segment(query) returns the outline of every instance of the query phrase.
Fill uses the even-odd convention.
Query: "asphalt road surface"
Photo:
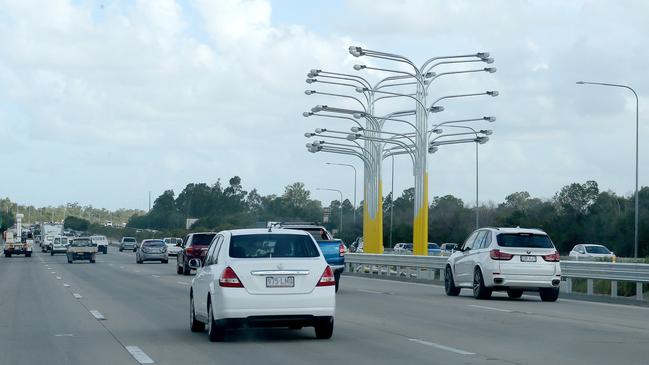
[[[148,263],[137,266],[133,252],[119,253],[113,246],[108,255],[98,255],[97,264],[83,262],[67,263],[64,255],[35,254],[31,259],[18,256],[8,258],[0,257],[0,364],[159,364],[372,364],[649,364],[649,308],[566,300],[550,303],[541,303],[536,295],[525,296],[520,300],[511,300],[500,294],[487,301],[474,300],[467,291],[457,298],[446,297],[438,286],[343,276],[338,295],[334,334],[332,340],[316,340],[312,327],[299,330],[277,329],[248,329],[230,331],[224,343],[209,343],[206,333],[190,333],[188,321],[189,289],[192,276],[176,275],[173,257],[168,264]]]

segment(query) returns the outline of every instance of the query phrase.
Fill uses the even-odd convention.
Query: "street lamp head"
[[[355,133],[356,133],[360,132],[364,130],[365,129],[359,126],[354,126],[350,128],[351,131]]]
[[[327,107],[327,105],[317,105],[311,109],[312,114],[313,113],[317,113],[326,109]]]
[[[436,134],[438,134],[438,135],[443,133],[443,129],[439,128],[435,128],[437,129],[433,129],[432,132]]]
[[[359,64],[356,64],[353,66],[354,70],[355,70],[359,71],[366,68],[366,66],[364,65]]]
[[[304,132],[304,135],[306,138],[310,138],[316,135],[315,134],[315,133],[310,132],[306,132],[305,134]],[[307,144],[307,147],[311,146],[309,145],[311,144]]]
[[[304,81],[306,81],[306,83],[311,84],[318,81],[316,80],[318,79],[312,78],[308,78]]]
[[[583,85],[584,83],[584,81],[577,81],[576,84]]]
[[[362,93],[369,90],[365,87],[357,87],[356,86],[355,91],[359,93]]]
[[[499,94],[499,92],[497,91],[487,91],[486,94],[487,95],[494,97],[498,96]]]
[[[305,90],[305,94],[307,95],[311,95],[317,93],[317,91],[315,90]]]
[[[485,144],[489,139],[489,137],[485,136],[480,136],[482,137],[477,137],[474,141],[480,144]]]
[[[351,141],[355,141],[357,139],[362,135],[357,133],[347,134],[346,138]]]
[[[328,131],[327,130],[326,128],[316,128],[315,131],[316,134],[320,134]]]
[[[309,117],[315,113],[305,111],[305,112],[302,113],[303,117]]]
[[[494,59],[492,58],[482,58],[482,61],[488,64],[492,64],[494,61]]]
[[[354,113],[353,116],[355,119],[360,119],[364,117],[366,115],[363,113]]]
[[[364,53],[361,47],[354,46],[350,46],[349,48],[349,52],[352,56],[357,57],[364,55]]]
[[[432,154],[438,151],[439,148],[435,146],[429,146],[428,151],[428,153]]]
[[[429,108],[429,112],[433,113],[437,113],[443,111],[444,109],[444,107],[442,106],[433,106]]]
[[[435,74],[437,73],[430,71],[428,72],[423,76],[426,78],[431,78],[437,75]]]
[[[310,72],[306,74],[307,78],[313,78],[317,76],[318,75]]]
[[[492,116],[487,116],[483,117],[483,119],[484,120],[491,123],[496,121],[496,117]]]
[[[498,70],[494,67],[487,67],[489,68],[484,68],[484,71],[490,73],[494,73]]]
[[[493,133],[493,131],[491,130],[480,130],[479,133],[486,135],[492,135]]]
[[[482,60],[489,58],[490,54],[489,52],[479,52],[475,55],[479,58],[484,59]]]
[[[309,73],[312,74],[317,75],[323,70],[317,69],[311,69]]]

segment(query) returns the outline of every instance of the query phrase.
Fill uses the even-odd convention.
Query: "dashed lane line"
[[[83,298],[82,295],[81,295],[77,293],[74,293],[72,294],[75,299],[81,299]]]
[[[105,320],[106,318],[97,310],[89,310],[90,313],[98,320]]]
[[[126,349],[133,357],[137,361],[141,364],[152,364],[155,362],[148,355],[137,346],[125,346]]]
[[[462,355],[476,355],[475,353],[447,346],[419,339],[410,338],[409,341],[428,346],[447,351]]]
[[[507,313],[511,313],[515,311],[511,310],[505,309],[491,307],[478,305],[468,305],[469,307],[481,309],[485,310],[489,310]]]

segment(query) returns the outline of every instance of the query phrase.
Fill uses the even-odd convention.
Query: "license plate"
[[[275,287],[294,287],[294,277],[292,276],[282,276],[278,277],[266,277],[266,287],[270,288]]]
[[[521,255],[520,258],[521,262],[535,262],[537,261],[537,257],[532,255]]]

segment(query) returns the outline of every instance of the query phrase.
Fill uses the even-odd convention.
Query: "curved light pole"
[[[350,164],[326,162],[325,164],[328,165],[344,166],[352,168],[354,172],[354,204],[353,219],[354,225],[356,222],[356,206],[357,186],[357,171],[355,166]]]
[[[338,192],[340,195],[340,232],[344,231],[343,230],[343,196],[341,191],[337,189],[325,188],[316,188],[316,190],[327,191]]]
[[[597,82],[577,81],[576,84],[581,85],[595,85],[613,87],[624,88],[631,91],[634,95],[636,100],[636,128],[635,151],[635,216],[634,239],[634,258],[638,258],[638,239],[639,209],[638,180],[638,164],[639,160],[638,156],[639,136],[639,105],[638,96],[635,90],[631,87],[627,85],[619,84]]]

